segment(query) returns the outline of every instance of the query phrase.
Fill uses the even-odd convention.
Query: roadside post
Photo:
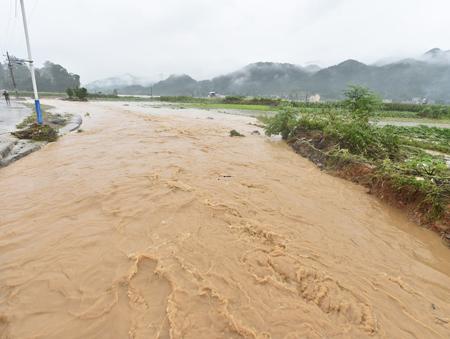
[[[28,28],[27,23],[24,2],[24,0],[20,0],[22,15],[24,29],[27,48],[28,56],[28,61],[30,69],[33,88],[35,103],[35,109],[37,117],[37,123],[42,125],[43,120],[41,108],[37,88],[35,74],[34,66],[32,56],[29,38]]]

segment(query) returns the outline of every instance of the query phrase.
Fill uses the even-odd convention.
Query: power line
[[[39,1],[40,0],[35,0],[35,1],[30,14],[29,17],[29,19],[30,25],[33,20],[35,11],[36,11],[37,5]]]
[[[32,82],[35,101],[35,106],[37,117],[37,124],[43,124],[41,108],[38,94],[35,75],[34,67],[31,50],[28,29],[27,20],[25,11],[24,0],[20,0],[24,30],[28,55],[28,61],[30,68]]]
[[[2,49],[2,54],[6,51],[7,45],[9,38],[9,33],[11,22],[11,1],[9,1],[9,9],[8,13],[9,13],[6,26],[5,27],[5,39],[3,40]]]

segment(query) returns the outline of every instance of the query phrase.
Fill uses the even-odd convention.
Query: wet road
[[[15,126],[31,113],[30,109],[18,103],[11,99],[11,106],[7,106],[4,101],[0,101],[0,137],[3,135],[8,134],[16,129]]]

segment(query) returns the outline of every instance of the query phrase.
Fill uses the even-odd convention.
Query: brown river
[[[281,142],[261,135],[252,135],[254,118],[198,110],[157,107],[142,103],[75,103],[45,100],[60,112],[89,113],[84,119],[83,132],[70,134],[0,171],[0,338],[450,338],[450,250],[443,245],[437,235],[410,222],[403,212],[385,205],[361,187],[322,172]],[[243,138],[228,137],[231,128],[247,135]]]

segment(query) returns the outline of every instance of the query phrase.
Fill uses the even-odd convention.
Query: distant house
[[[226,96],[222,95],[221,95],[213,91],[211,91],[210,93],[209,91],[208,97],[211,98],[223,98]]]
[[[422,98],[416,97],[412,99],[412,103],[417,104],[424,104],[424,105],[428,103],[428,99],[426,98]]]
[[[308,102],[315,103],[316,103],[320,102],[321,98],[322,97],[318,94],[315,94],[308,97]]]

